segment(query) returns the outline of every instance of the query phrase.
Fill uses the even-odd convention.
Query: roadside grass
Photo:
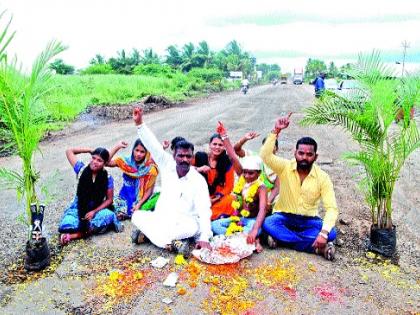
[[[42,97],[42,110],[47,110],[49,118],[47,123],[42,128],[46,131],[55,131],[63,129],[80,114],[86,110],[89,106],[102,105],[118,106],[141,100],[145,96],[152,95],[164,97],[172,102],[180,102],[192,97],[203,95],[214,92],[239,88],[239,81],[231,82],[223,78],[216,79],[212,77],[203,76],[204,70],[195,74],[184,74],[180,72],[175,72],[169,77],[159,75],[125,75],[115,74],[93,75],[54,75],[51,85],[46,87],[47,91]],[[0,118],[0,147],[8,142],[2,136],[3,126]],[[40,110],[33,107],[33,111]]]
[[[53,88],[44,96],[44,103],[50,114],[50,124],[52,129],[60,128],[61,124],[58,122],[67,122],[74,119],[90,105],[114,105],[125,104],[139,100],[145,96],[150,95],[158,95],[166,98],[173,102],[179,102],[184,100],[189,97],[196,96],[205,93],[235,88],[237,84],[223,80],[216,82],[206,82],[200,78],[190,76],[179,73],[170,78],[139,75],[120,75],[116,74],[102,75],[78,75],[68,76],[56,75],[54,78]]]

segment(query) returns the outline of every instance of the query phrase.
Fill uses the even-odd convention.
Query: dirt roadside
[[[340,219],[348,224],[338,224],[344,245],[338,249],[337,262],[329,263],[318,257],[286,250],[271,251],[267,249],[260,255],[255,255],[243,263],[247,271],[280,261],[277,269],[272,269],[271,279],[279,279],[277,284],[262,286],[254,274],[243,273],[247,288],[236,288],[220,275],[220,285],[205,283],[205,277],[213,277],[208,270],[200,269],[201,282],[196,287],[186,286],[192,275],[188,273],[182,283],[187,287],[187,295],[177,295],[176,290],[163,288],[160,282],[174,268],[173,257],[150,246],[132,246],[129,241],[131,226],[126,222],[126,231],[121,234],[110,233],[73,244],[61,252],[63,260],[53,272],[40,279],[27,281],[23,284],[0,285],[1,312],[7,314],[86,314],[109,313],[115,314],[210,313],[224,312],[214,306],[206,307],[205,301],[220,301],[226,308],[229,304],[216,294],[219,287],[229,297],[229,290],[245,295],[250,303],[248,309],[255,314],[318,314],[327,312],[349,314],[415,314],[420,310],[419,285],[419,192],[420,170],[416,165],[420,160],[420,151],[415,152],[406,163],[394,193],[394,221],[398,227],[399,267],[372,255],[365,256],[362,246],[370,225],[368,211],[354,179],[357,170],[349,168],[340,158],[344,152],[358,148],[341,130],[326,127],[302,128],[296,123],[303,117],[302,110],[313,102],[312,87],[304,86],[281,85],[252,88],[247,95],[236,93],[224,93],[146,115],[146,122],[160,139],[169,139],[180,134],[192,141],[198,150],[205,149],[209,137],[219,120],[226,124],[231,138],[235,141],[247,131],[254,130],[262,134],[261,139],[250,142],[248,148],[257,150],[264,135],[268,133],[276,117],[290,111],[294,112],[291,125],[280,137],[280,155],[291,158],[296,140],[305,134],[314,137],[319,143],[319,164],[332,178],[340,211]],[[50,200],[45,223],[53,240],[62,211],[71,200],[75,190],[75,179],[64,155],[65,149],[71,146],[110,146],[123,139],[132,143],[136,135],[131,121],[103,122],[90,120],[73,124],[64,135],[43,143],[41,147],[43,154],[37,154],[36,163],[48,190]],[[24,241],[24,228],[16,222],[19,205],[15,202],[15,193],[1,191],[2,202],[0,206],[1,237],[4,243],[0,258],[2,266],[10,266],[21,252]],[[115,270],[131,270],[134,263],[151,281],[135,293],[127,291],[128,300],[110,303],[113,291],[104,296],[96,292],[103,279]],[[158,272],[148,269],[148,260],[163,255],[171,258],[170,266]],[[0,167],[19,168],[19,161],[14,157],[0,158]],[[115,170],[110,170],[116,180],[116,187],[120,186],[120,174]],[[170,297],[174,303],[167,305],[161,302],[163,297]],[[242,300],[236,299],[236,311],[240,313]],[[255,293],[262,290],[266,293],[262,299]],[[289,279],[284,274],[297,275]]]

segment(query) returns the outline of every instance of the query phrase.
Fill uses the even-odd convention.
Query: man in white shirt
[[[134,237],[139,243],[143,236],[147,237],[152,243],[161,248],[172,248],[183,254],[188,256],[188,238],[196,237],[196,247],[200,248],[204,247],[210,249],[209,239],[212,235],[211,228],[211,206],[207,184],[203,176],[198,173],[191,165],[193,158],[194,146],[186,141],[180,141],[176,143],[172,156],[163,149],[161,144],[150,130],[143,122],[143,112],[141,108],[136,107],[133,112],[133,119],[137,128],[138,136],[158,166],[161,177],[161,193],[153,212],[143,211],[135,211],[132,216],[132,223],[140,230]]]

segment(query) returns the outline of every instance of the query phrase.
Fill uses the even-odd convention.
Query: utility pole
[[[405,40],[406,41],[402,42],[403,51],[403,55],[402,70],[402,78],[404,75],[405,60],[407,48],[410,48],[410,44]]]

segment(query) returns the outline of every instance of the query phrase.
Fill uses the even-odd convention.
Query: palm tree
[[[195,58],[196,59],[197,59],[198,66],[201,67],[207,68],[210,65],[212,57],[212,52],[211,52],[207,42],[205,41],[201,41],[198,45],[197,52]]]
[[[160,60],[158,55],[154,52],[152,48],[148,49],[145,49],[143,52],[143,57],[141,57],[141,64],[160,64]]]
[[[169,65],[175,68],[179,68],[182,63],[182,59],[180,53],[178,49],[175,45],[171,45],[165,50],[167,51],[166,62]]]
[[[394,72],[382,62],[379,53],[374,51],[371,55],[359,55],[358,63],[353,66],[350,75],[360,82],[361,88],[345,98],[339,96],[335,94],[328,94],[305,111],[307,116],[301,121],[302,125],[326,124],[343,127],[360,146],[360,151],[346,153],[345,158],[352,164],[362,167],[360,186],[370,207],[373,227],[379,229],[393,229],[392,214],[392,196],[395,185],[405,161],[412,152],[420,147],[420,133],[415,121],[410,116],[410,112],[415,104],[419,105],[420,91],[420,81],[418,75],[395,80]],[[403,111],[404,117],[401,121],[395,123],[396,112]]]
[[[9,63],[5,49],[11,38],[5,39],[9,23],[0,37],[0,114],[2,126],[1,133],[3,143],[0,149],[15,152],[22,161],[22,172],[15,171],[0,167],[0,180],[2,188],[11,188],[16,190],[19,197],[23,197],[25,201],[26,217],[29,226],[32,222],[31,204],[39,202],[36,190],[36,183],[40,177],[33,163],[33,157],[45,130],[45,123],[48,117],[42,102],[43,97],[51,88],[51,81],[52,73],[48,66],[52,59],[62,52],[65,48],[61,43],[53,41],[48,44],[46,48],[36,59],[29,74],[24,73],[15,61]]]
[[[193,68],[194,66],[193,61],[193,57],[195,52],[195,48],[193,43],[190,42],[190,43],[184,45],[182,49],[182,61],[181,68],[182,70],[187,72]]]

